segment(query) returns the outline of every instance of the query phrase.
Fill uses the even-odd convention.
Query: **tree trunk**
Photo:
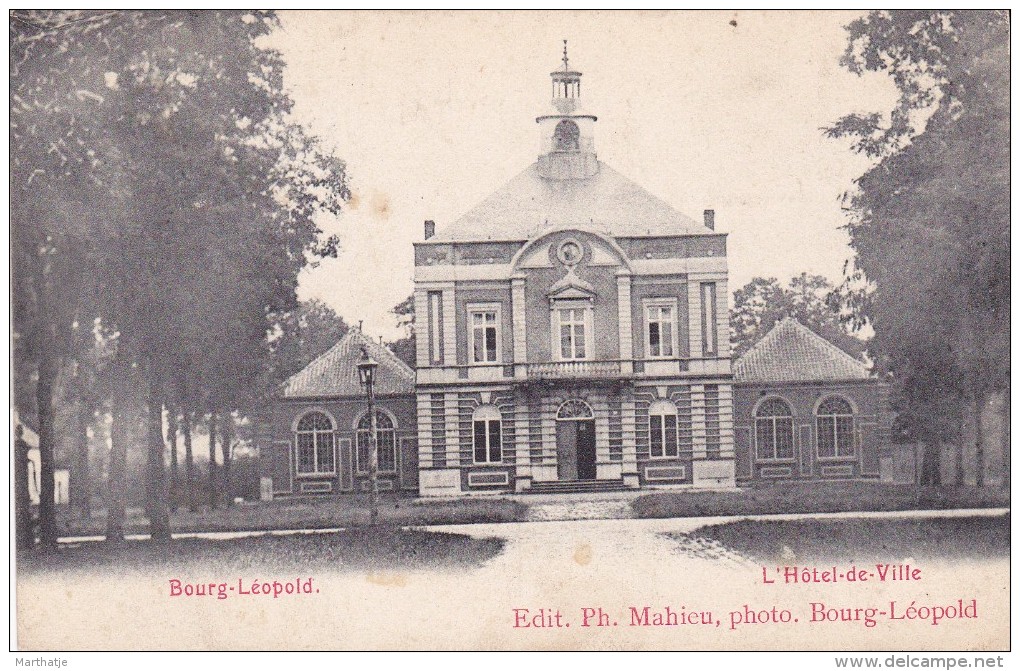
[[[979,389],[974,392],[973,406],[975,431],[975,454],[976,486],[980,488],[984,487],[985,481],[985,461],[984,438],[982,415],[986,400],[984,389]]]
[[[70,502],[72,509],[79,518],[87,518],[91,517],[91,486],[88,430],[93,420],[93,405],[86,399],[82,399],[77,409],[75,434],[76,446],[74,454],[74,463],[70,479]]]
[[[106,541],[111,542],[122,542],[124,538],[124,528],[126,517],[126,469],[128,433],[127,429],[130,380],[130,364],[122,361],[119,356],[112,375],[113,386],[110,437],[111,446],[108,472],[107,493],[107,520]]]
[[[954,487],[959,488],[965,486],[965,462],[964,457],[966,432],[966,411],[961,411],[958,423],[958,433],[956,450],[955,455],[955,468]]]
[[[1009,490],[1011,486],[1011,473],[1010,475],[1011,461],[1010,430],[1010,388],[1008,382],[1003,394],[1004,396],[1001,408],[1002,422],[1001,440],[1002,462],[1002,472],[1001,485],[1003,489]]]
[[[150,379],[148,399],[147,463],[146,476],[147,509],[150,525],[150,534],[153,541],[169,541],[171,537],[167,500],[168,496],[164,452],[165,447],[162,428],[163,404],[156,381]]]
[[[192,433],[193,417],[190,410],[185,409],[182,415],[183,422],[182,426],[185,450],[185,495],[189,511],[193,513],[197,511],[197,507],[194,492],[194,459],[192,445]]]
[[[209,435],[208,450],[209,454],[208,477],[208,486],[209,488],[208,497],[210,509],[215,509],[217,500],[217,467],[215,451],[216,447],[216,434],[217,428],[216,423],[217,419],[216,412],[212,411],[210,414],[209,425]]]
[[[168,408],[167,417],[167,440],[169,444],[170,452],[170,501],[172,509],[176,511],[179,505],[179,498],[180,488],[178,462],[177,437],[178,429],[177,413],[175,408]]]
[[[941,486],[941,445],[937,442],[932,443],[925,443],[922,460],[922,467],[921,480],[923,484],[939,487]]]
[[[233,419],[231,413],[225,413],[222,420],[221,441],[222,471],[222,491],[225,504],[228,506],[232,503],[233,490],[231,486],[230,474],[231,458],[231,446],[234,432]]]
[[[15,501],[16,523],[16,551],[31,549],[34,547],[34,534],[32,528],[32,514],[29,487],[28,456],[29,446],[21,436],[22,427],[19,423],[16,429],[15,448]]]
[[[55,549],[57,542],[57,530],[55,500],[54,462],[54,423],[53,390],[57,372],[56,368],[57,364],[51,352],[43,351],[39,360],[36,390],[40,467],[40,492],[39,519],[41,543],[44,549]]]

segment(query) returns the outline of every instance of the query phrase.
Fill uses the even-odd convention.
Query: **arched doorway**
[[[571,399],[562,403],[557,413],[557,472],[559,480],[596,480],[596,462],[595,422],[593,412],[590,406],[582,400]]]

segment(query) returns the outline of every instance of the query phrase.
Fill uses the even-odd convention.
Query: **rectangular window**
[[[499,349],[500,345],[500,311],[499,306],[469,306],[468,313],[472,358],[472,363],[495,363],[500,361]]]
[[[654,358],[674,357],[677,348],[676,337],[676,301],[672,299],[647,301],[645,305],[646,327],[646,356]]]
[[[678,457],[678,430],[677,415],[671,412],[661,414],[655,412],[649,415],[650,457]]]
[[[562,308],[558,310],[560,339],[560,359],[567,360],[585,359],[587,357],[586,308]]]
[[[703,355],[707,356],[718,354],[717,305],[716,283],[701,283],[701,306],[702,340]]]
[[[442,307],[442,292],[438,291],[430,291],[428,294],[428,334],[430,346],[430,361],[434,364],[443,364],[443,358]]]
[[[502,462],[501,445],[501,421],[496,419],[478,420],[473,422],[474,440],[474,462],[479,463],[498,463]]]

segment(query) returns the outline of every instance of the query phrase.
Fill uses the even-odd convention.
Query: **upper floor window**
[[[658,358],[675,356],[677,349],[676,318],[676,299],[656,299],[645,302],[646,329],[646,352],[648,357]]]
[[[572,307],[557,309],[559,325],[559,347],[560,359],[565,360],[585,359],[588,355],[588,340],[590,335],[587,331],[588,309],[581,307]]]
[[[839,397],[833,397],[827,399],[820,404],[816,413],[817,447],[819,458],[835,458],[852,457],[855,451],[854,446],[854,425],[853,408],[847,400]]]
[[[784,401],[778,398],[770,398],[761,403],[755,411],[756,454],[758,459],[793,459],[793,418],[789,405]]]
[[[498,463],[502,462],[501,443],[501,415],[498,409],[491,405],[485,405],[477,408],[473,414],[473,446],[475,463]]]
[[[471,356],[472,363],[495,363],[500,361],[500,308],[498,304],[485,304],[483,305],[469,305],[468,310]]]
[[[376,410],[376,433],[378,445],[378,473],[394,473],[396,469],[396,446],[394,422],[388,414],[380,410]],[[370,450],[371,418],[367,411],[359,421],[357,427],[357,469],[359,473],[368,473],[370,469]]]
[[[316,411],[307,413],[299,421],[296,428],[297,474],[330,474],[335,472],[334,427],[332,421],[324,413]]]
[[[650,457],[674,457],[678,455],[677,408],[670,400],[657,400],[649,406]]]

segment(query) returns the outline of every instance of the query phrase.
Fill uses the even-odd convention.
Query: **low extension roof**
[[[618,237],[693,235],[715,233],[701,223],[679,212],[662,200],[600,161],[598,172],[590,178],[576,179],[551,179],[540,176],[537,163],[530,166],[454,222],[440,230],[434,241],[524,241],[547,229],[581,225]]]
[[[362,346],[379,364],[376,372],[375,393],[381,395],[414,394],[415,375],[413,370],[386,347],[363,335],[359,329],[353,327],[339,343],[311,362],[302,370],[291,377],[282,385],[281,396],[285,398],[324,397],[351,397],[362,396],[366,393],[359,380],[356,366],[362,357]]]
[[[779,322],[757,343],[735,362],[734,369],[734,382],[763,382],[770,383],[808,381],[839,381],[865,379],[871,377],[867,366],[812,331],[792,317],[787,317]]]

